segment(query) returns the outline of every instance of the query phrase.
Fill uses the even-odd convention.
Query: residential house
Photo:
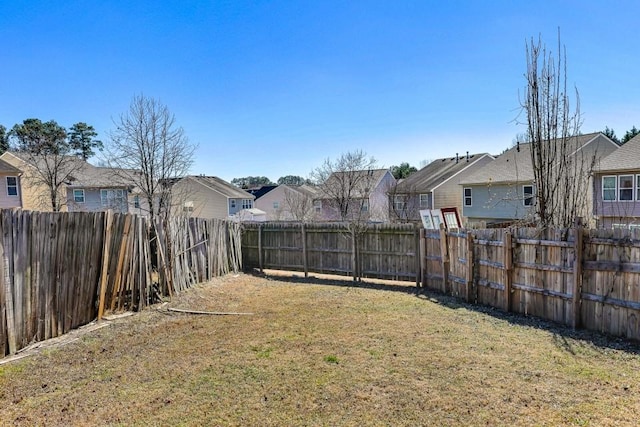
[[[353,220],[376,222],[389,222],[389,206],[388,191],[395,186],[396,180],[388,169],[372,169],[370,170],[335,172],[330,175],[326,181],[318,186],[318,192],[314,200],[314,209],[317,220],[326,221]]]
[[[596,218],[598,227],[607,228],[640,228],[640,135],[638,135],[601,160],[594,170],[594,186],[593,213]]]
[[[460,181],[462,189],[463,221],[467,227],[488,227],[506,225],[518,221],[531,222],[535,220],[535,192],[534,173],[532,165],[530,143],[520,143],[500,155],[496,159]],[[585,162],[587,168],[618,148],[617,144],[600,132],[571,137],[566,143],[571,145],[569,155],[575,163]],[[592,196],[588,194],[586,204],[579,208],[586,220],[590,210]],[[582,178],[589,181],[589,175]]]
[[[459,156],[437,159],[398,183],[389,193],[390,203],[390,219],[395,222],[420,221],[420,209],[426,209],[455,208],[462,215],[463,200],[460,182],[467,177],[494,160],[494,157],[486,153],[472,154],[467,153],[463,156]]]
[[[11,208],[18,208],[22,207],[21,170],[4,161],[0,158],[0,209]]]
[[[68,212],[87,212],[104,211],[109,209],[117,213],[136,213],[144,216],[148,214],[148,201],[142,195],[140,190],[135,184],[132,174],[137,174],[141,172],[104,167],[96,167],[87,163],[75,172],[66,186],[66,204]]]
[[[228,219],[244,209],[252,209],[255,197],[251,194],[215,176],[197,176],[191,175],[178,180],[173,184],[172,193],[175,214],[184,214],[196,217],[209,218]]]
[[[66,211],[67,192],[66,188],[73,176],[77,172],[88,164],[81,159],[74,156],[39,156],[35,157],[24,153],[7,151],[0,156],[1,160],[22,171],[20,182],[22,190],[22,208],[39,211],[50,211],[55,210]],[[59,183],[55,197],[51,194],[49,183]]]
[[[317,194],[317,190],[313,187],[308,185],[292,185],[282,184],[270,189],[268,192],[263,192],[259,197],[256,192],[255,207],[265,212],[268,221],[312,221],[315,217],[315,210],[313,202]]]

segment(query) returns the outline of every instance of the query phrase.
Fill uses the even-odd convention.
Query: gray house
[[[494,156],[484,153],[467,155],[437,159],[398,183],[395,187],[389,191],[390,219],[395,222],[420,221],[419,210],[424,209],[455,208],[462,214],[462,189],[459,182],[494,160]]]
[[[598,227],[607,228],[640,228],[640,135],[638,135],[601,160],[594,170],[594,186],[593,211]]]
[[[531,158],[530,143],[516,145],[476,172],[460,181],[462,189],[462,210],[467,226],[478,227],[487,227],[505,225],[518,221],[529,222],[533,220],[536,189]],[[619,145],[599,132],[572,137],[567,143],[572,144],[571,156],[597,162],[617,149]],[[588,194],[588,203],[581,208],[587,221],[589,220],[592,195]],[[584,180],[589,180],[590,176],[585,176]]]

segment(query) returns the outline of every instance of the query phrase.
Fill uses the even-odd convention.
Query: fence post
[[[304,277],[307,278],[308,276],[308,265],[307,246],[306,229],[304,221],[301,225],[302,241],[302,251],[303,261]]]
[[[258,249],[259,269],[260,273],[263,273],[263,258],[262,237],[262,231],[263,227],[262,224],[259,224],[258,229]]]
[[[416,271],[416,287],[420,287],[422,282],[422,265],[421,258],[422,254],[421,247],[421,243],[422,229],[414,231],[415,241]]]
[[[440,238],[441,260],[443,279],[444,291],[447,295],[449,292],[449,285],[448,281],[450,260],[449,259],[448,244],[447,235],[447,231],[443,223],[440,226]]]
[[[573,278],[572,301],[572,318],[571,327],[575,329],[580,326],[580,315],[581,293],[583,277],[582,265],[583,257],[583,237],[582,218],[576,217],[574,225],[574,249]]]
[[[504,263],[504,309],[509,313],[511,305],[512,284],[513,278],[513,247],[512,245],[513,241],[511,232],[506,231],[503,237]]]
[[[467,265],[466,280],[467,284],[466,293],[466,301],[471,303],[472,291],[474,284],[474,260],[473,249],[474,241],[472,233],[469,231],[467,231],[467,251],[466,255]]]
[[[357,248],[356,243],[357,245],[356,233],[354,229],[351,230],[352,248],[352,267],[353,281],[357,281],[357,275],[358,277],[357,268]]]

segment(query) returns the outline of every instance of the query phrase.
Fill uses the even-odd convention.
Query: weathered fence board
[[[421,230],[419,234],[408,226],[375,225],[360,230],[356,240],[346,224],[299,224],[265,223],[246,225],[242,236],[245,267],[280,269],[415,281],[418,285],[463,298],[468,301],[547,319],[574,327],[580,326],[614,335],[640,340],[640,231],[594,230],[587,232],[577,223],[573,229],[547,230],[524,228],[461,231]]]
[[[150,228],[146,219],[136,215],[107,212],[85,213],[54,213],[2,210],[0,214],[0,326],[0,357],[13,353],[33,342],[58,336],[102,316],[106,310],[139,310],[152,303],[152,257],[150,249]],[[158,248],[164,248],[169,256],[169,265],[163,264],[162,272],[171,272],[171,278],[160,273],[160,280],[171,285],[167,290],[174,293],[200,281],[241,268],[240,224],[224,221],[191,218],[175,218],[167,226],[168,233],[160,233]]]

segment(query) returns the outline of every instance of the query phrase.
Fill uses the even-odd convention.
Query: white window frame
[[[273,209],[276,210],[280,208],[280,204],[279,201],[274,201],[273,204]]]
[[[322,211],[322,201],[320,200],[315,200],[313,203],[315,211],[315,212],[319,212],[318,213]]]
[[[618,175],[618,193],[617,191],[618,200],[623,202],[634,201],[634,187],[635,179],[634,175],[628,174],[623,175]],[[622,182],[623,178],[627,179],[630,178],[630,186],[622,187]],[[630,198],[622,198],[622,191],[630,192]]]
[[[422,209],[428,209],[429,207],[429,194],[425,193],[421,194],[419,194],[419,207]]]
[[[18,177],[16,176],[7,176],[6,179],[7,192],[7,196],[9,196],[14,197],[19,196],[18,187]],[[12,184],[10,184],[10,179],[11,179],[15,182]],[[15,193],[16,194],[12,194],[11,189],[13,189]]]
[[[115,207],[122,208],[127,202],[125,190],[121,189],[101,189],[100,192],[101,206],[109,208]]]
[[[472,207],[472,202],[473,198],[472,191],[472,187],[466,187],[464,188],[463,189],[463,201],[464,207]],[[467,194],[467,189],[469,192],[468,196]]]
[[[396,212],[400,212],[405,210],[407,206],[407,196],[404,194],[396,194],[395,196],[394,194],[394,199],[393,206],[394,204],[394,209]]]
[[[135,208],[139,209],[140,207],[140,196],[138,195],[134,195],[133,199],[133,203],[134,207]]]
[[[635,175],[635,200],[640,201],[640,175]]]
[[[192,201],[185,201],[183,205],[183,212],[188,214],[193,212],[194,208],[194,202]]]
[[[368,212],[369,210],[369,200],[367,199],[363,199],[361,205],[361,212]]]
[[[77,203],[81,204],[85,203],[85,193],[84,189],[73,189],[73,199],[75,203]]]
[[[250,209],[253,207],[252,200],[250,199],[242,199],[242,209]]]
[[[617,181],[617,176],[613,175],[606,175],[608,176],[604,176],[603,175],[601,184],[602,192],[601,196],[603,201],[616,201],[617,199],[617,189],[618,189],[617,185],[618,179]],[[613,188],[609,187],[605,187],[605,182],[608,178],[612,180],[614,185]],[[605,196],[606,192],[613,192],[613,198],[606,198]]]
[[[236,207],[236,200],[234,199],[230,199],[230,207],[231,209],[235,209]]]
[[[522,186],[523,206],[533,206],[534,202],[534,186],[532,185],[524,185]],[[530,188],[531,192],[527,194],[525,191],[526,188]]]

